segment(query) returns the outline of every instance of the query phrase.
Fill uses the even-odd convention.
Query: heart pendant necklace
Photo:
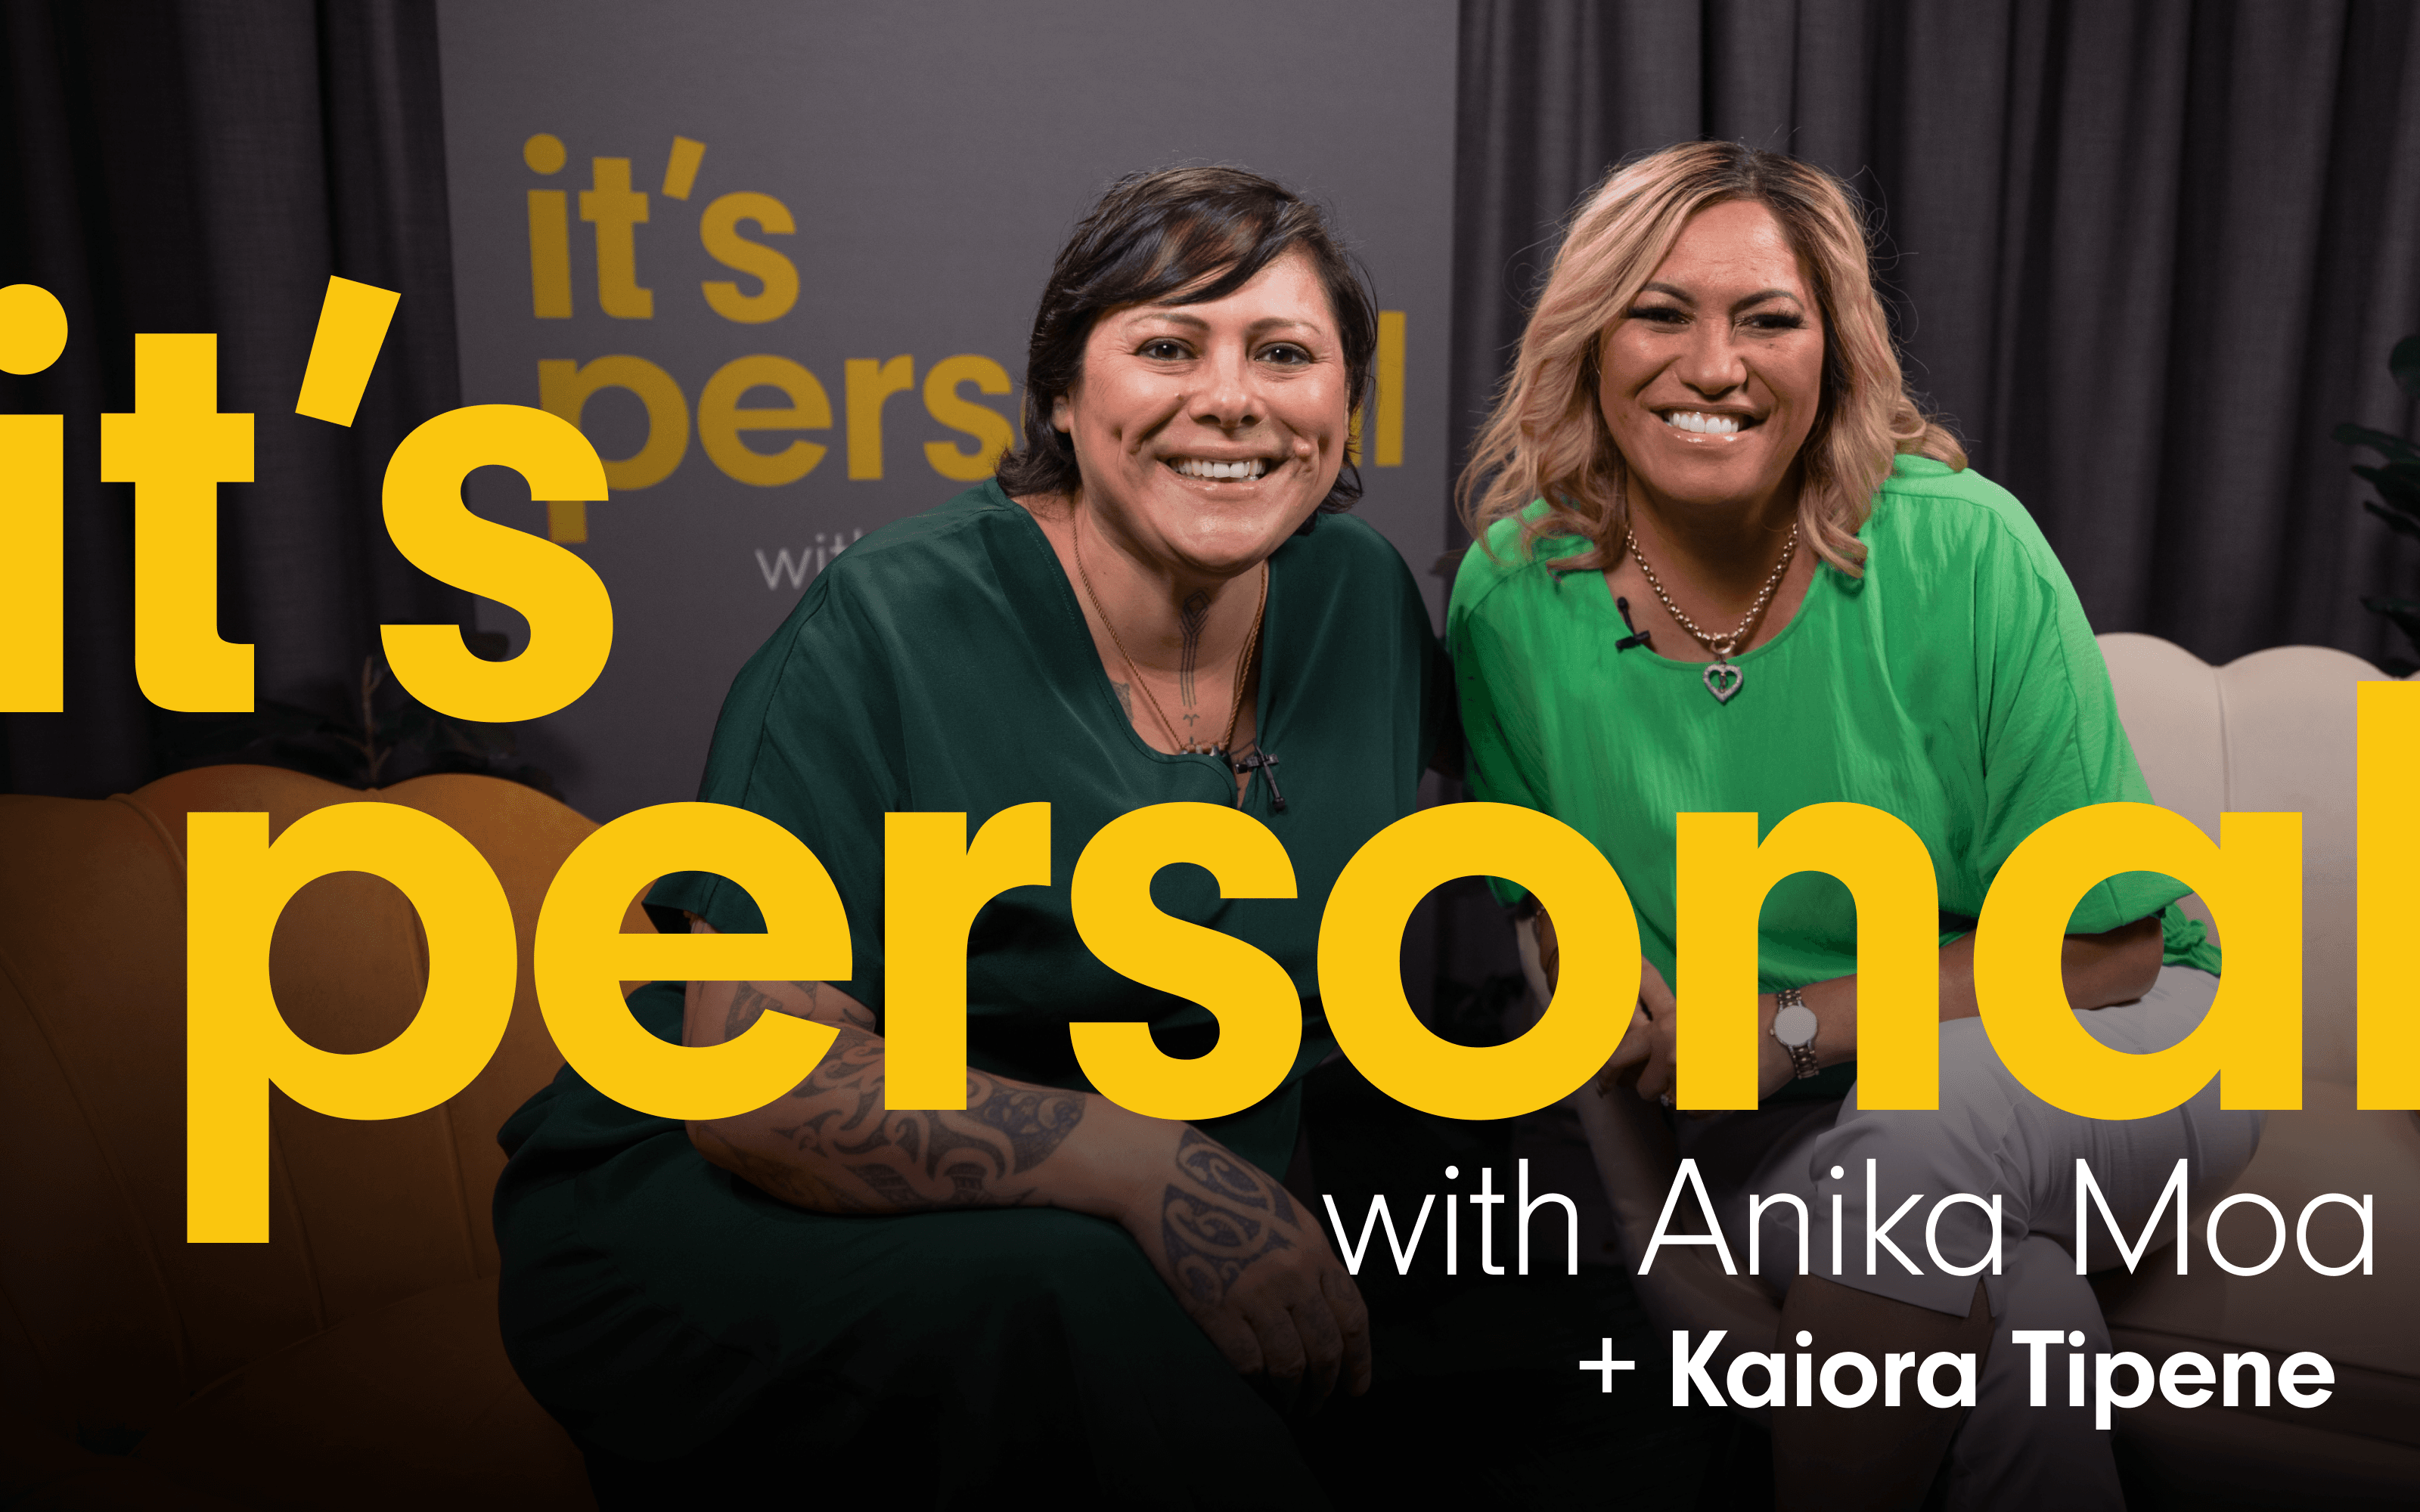
[[[1786,575],[1800,533],[1794,520],[1779,558],[1741,623],[1726,636],[1710,636],[1681,609],[1665,589],[1641,550],[1634,530],[1625,526],[1625,544],[1648,583],[1673,620],[1715,657],[1701,672],[1706,690],[1719,705],[1728,703],[1744,686],[1744,671],[1729,659],[1744,647]]]

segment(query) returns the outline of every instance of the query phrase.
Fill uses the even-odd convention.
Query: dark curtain
[[[2357,602],[2363,593],[2412,592],[2420,556],[2359,509],[2358,459],[2329,435],[2344,420],[2409,434],[2414,416],[2385,368],[2393,342],[2420,329],[2420,8],[2400,0],[1701,0],[1651,6],[1557,0],[1463,0],[1451,398],[1458,449],[1467,447],[1513,349],[1563,217],[1613,163],[1682,139],[1734,139],[1814,161],[1851,182],[1879,224],[1882,273],[1914,385],[1966,442],[1975,464],[2028,505],[2068,568],[2096,629],[2157,633],[2216,663],[2273,644],[2321,642],[2375,658],[2410,651]]]
[[[0,409],[66,415],[67,713],[0,716],[0,790],[88,796],[130,789],[168,768],[172,719],[143,701],[132,675],[132,486],[99,484],[99,415],[132,409],[134,332],[218,332],[220,409],[256,414],[256,482],[220,487],[220,633],[255,645],[257,697],[341,709],[383,622],[465,620],[466,597],[411,568],[386,540],[378,496],[386,456],[414,424],[458,403],[434,8],[386,0],[262,5],[240,0],[58,2],[0,8],[0,283],[39,283],[63,301],[71,332],[65,356],[43,375],[0,378]],[[346,430],[292,413],[327,279],[333,273],[401,292],[401,303],[353,427]]]

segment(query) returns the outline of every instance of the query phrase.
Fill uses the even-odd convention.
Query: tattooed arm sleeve
[[[1304,1223],[1280,1183],[1192,1127],[1135,1114],[1093,1096],[970,1072],[964,1110],[897,1112],[885,1103],[885,1046],[871,1011],[828,982],[690,983],[684,1038],[690,1044],[723,1043],[769,1010],[826,1023],[838,1030],[831,1050],[802,1082],[769,1106],[736,1118],[690,1123],[691,1139],[706,1158],[778,1198],[818,1212],[890,1214],[964,1207],[1056,1206],[1124,1222],[1196,1317],[1233,1310],[1236,1289],[1270,1266],[1335,1265],[1315,1226]]]
[[[885,1045],[869,1012],[830,983],[690,983],[684,1038],[690,1044],[721,1043],[772,1010],[833,1025],[834,1044],[804,1081],[768,1106],[735,1118],[690,1123],[690,1139],[706,1159],[775,1197],[811,1211],[839,1214],[896,1214],[963,1207],[1054,1206],[1123,1225],[1184,1307],[1239,1371],[1260,1370],[1333,1372],[1338,1350],[1357,1391],[1368,1377],[1366,1312],[1318,1228],[1291,1201],[1281,1184],[1189,1125],[1131,1112],[1094,1095],[1032,1086],[970,1071],[963,1110],[895,1111],[885,1105]],[[1286,1318],[1330,1317],[1334,1326],[1303,1333]],[[1326,1365],[1305,1365],[1316,1344]]]
[[[1255,1261],[1296,1245],[1300,1226],[1283,1186],[1189,1126],[1180,1136],[1173,1177],[1165,1186],[1159,1217],[1168,1270],[1181,1282],[1182,1291],[1200,1306],[1217,1306]]]
[[[768,1010],[830,1024],[839,1031],[830,1051],[799,1086],[768,1107],[733,1118],[691,1122],[690,1138],[706,1157],[779,1198],[829,1213],[896,1213],[947,1208],[1053,1202],[1050,1183],[1039,1169],[1086,1115],[1087,1096],[970,1072],[965,1110],[892,1112],[884,1102],[884,1044],[870,1011],[827,982],[690,983],[683,1041],[694,1045],[720,1043],[744,1031]]]

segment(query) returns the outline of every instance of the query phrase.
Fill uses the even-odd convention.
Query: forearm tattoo
[[[767,1010],[814,1019],[813,1009],[821,1007],[820,981],[792,981],[787,984],[806,995],[811,1009],[803,1012],[749,982],[736,983],[733,1000],[725,1019],[724,1040],[732,1039],[750,1028]],[[875,1026],[872,1013],[861,1005],[845,1001],[840,1011],[843,1022],[870,1030]]]
[[[821,1211],[908,1212],[954,1207],[1013,1205],[1030,1196],[1031,1184],[1016,1181],[1047,1160],[1084,1117],[1085,1099],[1078,1093],[1014,1085],[970,1071],[965,1110],[895,1112],[885,1107],[884,1041],[862,1027],[843,1025],[830,1050],[809,1076],[768,1111],[768,1132],[798,1155],[743,1154],[733,1163],[748,1180],[778,1196]]]
[[[1283,1188],[1190,1127],[1180,1139],[1175,1164],[1188,1184],[1168,1183],[1163,1199],[1161,1236],[1169,1266],[1198,1306],[1215,1306],[1258,1258],[1294,1246],[1285,1230],[1296,1227],[1296,1218]]]
[[[735,991],[724,1026],[725,1040],[737,1037],[750,1028],[768,1008],[777,1011],[785,1011],[780,1001],[749,982],[735,983]],[[809,997],[814,998],[813,984],[810,984]]]

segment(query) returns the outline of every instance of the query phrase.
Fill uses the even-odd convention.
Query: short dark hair
[[[1376,340],[1376,314],[1365,276],[1337,243],[1320,208],[1266,177],[1233,166],[1164,169],[1129,175],[1116,182],[1082,220],[1058,255],[1038,306],[1029,347],[1023,419],[1025,444],[998,462],[999,482],[1011,494],[1071,493],[1081,479],[1072,441],[1051,424],[1055,403],[1076,383],[1092,327],[1105,310],[1158,300],[1199,284],[1187,302],[1218,301],[1243,286],[1280,255],[1298,250],[1309,257],[1329,300],[1346,365],[1349,412],[1360,404],[1370,378]],[[1331,513],[1348,508],[1362,493],[1357,470],[1348,460],[1320,509]]]

